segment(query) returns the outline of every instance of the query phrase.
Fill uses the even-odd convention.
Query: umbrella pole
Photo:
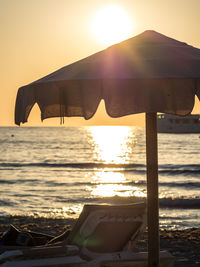
[[[146,151],[147,173],[147,212],[148,234],[148,266],[155,267],[159,266],[159,254],[160,250],[159,231],[159,217],[158,182],[158,160],[157,137],[157,113],[146,113]]]

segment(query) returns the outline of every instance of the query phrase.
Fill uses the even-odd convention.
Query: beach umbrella
[[[37,103],[41,112],[41,119],[56,117],[60,117],[62,121],[64,117],[79,116],[89,119],[94,115],[101,100],[104,100],[107,113],[112,117],[119,117],[139,113],[146,113],[146,143],[147,165],[147,213],[148,235],[148,261],[149,266],[159,266],[159,226],[158,211],[159,207],[158,200],[158,171],[157,148],[157,112],[179,115],[186,115],[192,112],[194,104],[194,99],[196,94],[200,99],[200,50],[185,43],[176,40],[154,31],[146,31],[138,35],[74,63],[64,67],[28,85],[19,88],[16,101],[15,112],[15,123],[19,125],[26,122],[33,105]]]

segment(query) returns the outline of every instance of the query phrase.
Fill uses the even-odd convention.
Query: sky
[[[200,49],[200,18],[199,14],[200,6],[200,0],[107,0],[0,0],[0,32],[1,38],[0,61],[0,79],[1,83],[0,92],[0,126],[14,126],[14,113],[15,101],[18,88],[44,76],[62,67],[106,48],[109,44],[105,39],[105,27],[102,33],[98,27],[102,26],[100,21],[103,20],[101,11],[110,6],[115,6],[125,14],[122,18],[118,14],[118,21],[122,22],[127,19],[129,24],[125,28],[130,29],[126,34],[126,39],[130,38],[146,30],[154,30],[173,38],[185,42]],[[102,101],[97,113],[91,120],[87,121],[81,118],[65,118],[65,126],[94,125],[144,125],[144,114],[127,116],[119,119],[113,119],[108,117],[105,112],[103,103]],[[39,111],[37,105],[32,110],[27,126],[42,126],[59,125],[60,119],[48,119],[41,123]],[[199,112],[199,103],[196,101],[194,112]],[[111,12],[109,20],[114,21],[113,12]],[[104,11],[104,18],[106,14]]]

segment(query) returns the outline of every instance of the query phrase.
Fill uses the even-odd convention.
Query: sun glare
[[[96,127],[90,127],[90,132],[92,137],[91,141],[94,146],[94,151],[97,157],[97,159],[101,162],[109,163],[122,164],[127,163],[130,161],[130,157],[129,157],[132,152],[132,148],[129,143],[131,141],[129,140],[133,135],[129,127],[111,126],[100,126]]]
[[[98,12],[95,16],[92,23],[92,31],[98,40],[99,40],[108,46],[119,42],[128,38],[131,32],[132,28],[132,24],[130,19],[128,15],[121,7],[112,5],[113,6],[108,6],[98,11]]]

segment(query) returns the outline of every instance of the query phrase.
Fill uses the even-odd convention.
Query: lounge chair
[[[67,266],[72,267],[76,266],[85,267],[112,267],[117,266],[121,267],[126,266],[147,266],[147,253],[133,253],[132,250],[138,236],[145,227],[146,215],[144,203],[136,203],[138,204],[120,205],[85,205],[80,216],[66,241],[39,247],[18,249],[7,251],[0,255],[0,260],[2,263],[0,266],[6,267],[53,266]],[[168,252],[161,252],[161,266],[166,267],[173,265],[173,258]]]

